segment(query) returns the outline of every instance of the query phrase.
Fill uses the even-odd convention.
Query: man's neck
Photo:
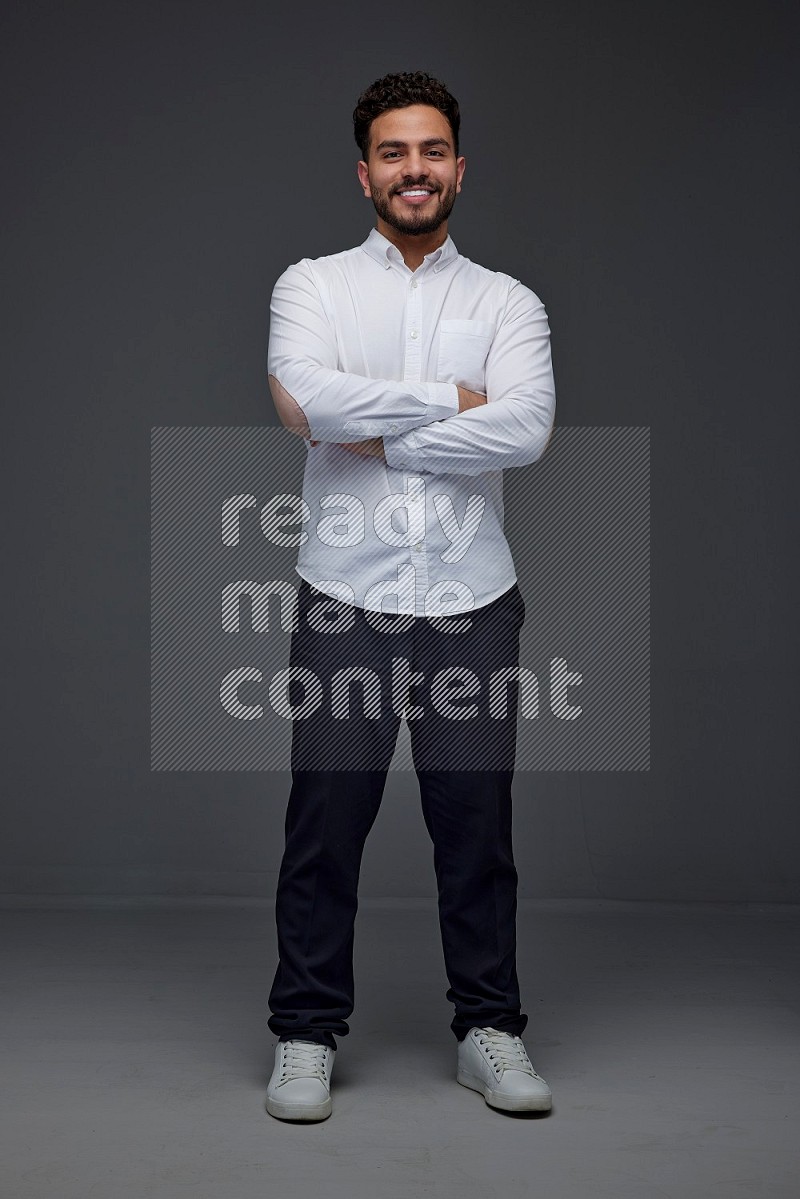
[[[399,251],[410,270],[415,271],[422,263],[426,255],[431,253],[442,245],[447,238],[448,234],[446,221],[430,234],[420,235],[404,235],[378,217],[376,230],[389,240]]]

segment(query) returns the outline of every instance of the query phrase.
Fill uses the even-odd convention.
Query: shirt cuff
[[[432,407],[444,409],[440,420],[459,413],[459,405],[458,386],[453,383],[436,381],[428,383],[429,393],[429,403]]]
[[[435,381],[422,384],[427,390],[426,414],[427,423],[434,423],[459,413],[459,400],[457,384]],[[408,425],[412,429],[418,426],[418,419],[411,417],[388,421],[385,417],[378,418],[349,420],[345,422],[343,427],[345,434],[357,437],[372,438],[410,431],[402,427]]]
[[[417,470],[422,469],[420,462],[421,454],[415,430],[411,429],[405,433],[390,436],[384,435],[383,440],[384,454],[387,465],[395,469],[402,469]]]

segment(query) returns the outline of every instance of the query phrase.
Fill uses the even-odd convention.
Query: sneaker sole
[[[552,1107],[552,1096],[511,1097],[503,1095],[495,1091],[480,1079],[464,1070],[459,1069],[457,1073],[457,1081],[462,1085],[481,1093],[489,1106],[506,1111],[549,1111]]]
[[[319,1104],[292,1104],[281,1101],[268,1096],[265,1104],[267,1112],[278,1119],[310,1122],[323,1120],[329,1117],[332,1111],[332,1101],[330,1097],[325,1101]]]

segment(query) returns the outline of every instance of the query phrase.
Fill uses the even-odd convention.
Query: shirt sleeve
[[[268,373],[274,376],[301,409],[313,439],[324,441],[355,441],[403,432],[458,414],[459,404],[456,384],[439,382],[411,382],[371,378],[337,370],[338,355],[336,340],[307,259],[286,269],[276,283],[271,297]]]
[[[542,301],[520,281],[513,280],[505,310],[489,351],[485,369],[487,403],[428,426],[384,437],[385,461],[392,467],[430,473],[474,475],[488,471],[529,464],[543,456],[553,428],[555,409],[555,389],[551,357],[549,321]]]

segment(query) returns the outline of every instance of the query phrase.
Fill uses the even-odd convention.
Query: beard
[[[456,196],[455,185],[451,184],[445,191],[434,193],[435,199],[430,206],[433,211],[423,216],[421,207],[410,206],[406,215],[399,215],[392,207],[393,195],[388,195],[377,189],[370,183],[371,196],[377,213],[385,223],[400,233],[407,235],[425,235],[435,232],[449,216],[454,205]]]

